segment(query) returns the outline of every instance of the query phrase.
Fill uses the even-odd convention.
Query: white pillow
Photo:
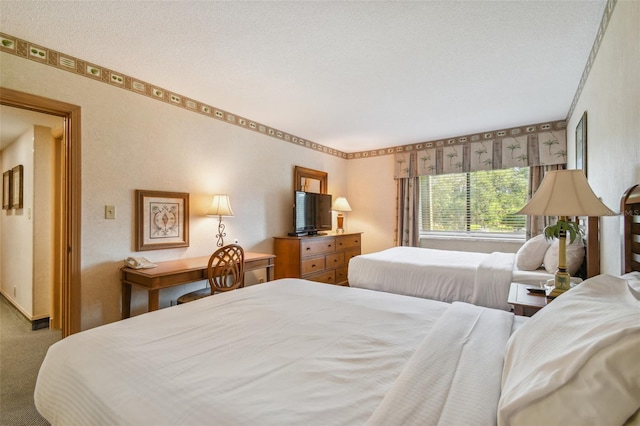
[[[532,271],[538,269],[542,265],[545,254],[551,244],[551,241],[547,240],[543,234],[534,237],[526,241],[522,247],[516,252],[516,265],[518,270]]]
[[[624,424],[640,407],[640,301],[635,298],[625,280],[607,275],[600,275],[583,282],[555,299],[514,332],[507,345],[502,380],[502,392],[498,407],[498,425],[578,424],[583,425]]]
[[[585,255],[585,249],[581,238],[577,238],[573,243],[566,245],[566,258],[567,270],[570,275],[575,275],[579,270]],[[556,273],[558,267],[559,239],[554,239],[552,243],[549,247],[544,256],[543,262],[545,270],[549,273]]]

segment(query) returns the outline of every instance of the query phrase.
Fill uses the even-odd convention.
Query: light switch
[[[116,215],[116,210],[115,206],[110,205],[106,205],[105,208],[105,219],[115,219]]]

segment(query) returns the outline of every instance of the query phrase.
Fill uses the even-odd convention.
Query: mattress
[[[387,424],[396,420],[398,401],[403,400],[403,413],[414,413],[433,422],[466,412],[495,424],[504,349],[514,326],[513,314],[461,303],[453,304],[360,289],[328,285],[295,279],[284,279],[253,286],[145,314],[72,335],[53,345],[46,355],[37,380],[35,399],[37,410],[52,424],[79,424],[160,425],[167,424],[272,425]],[[423,406],[425,398],[432,398],[427,412]],[[468,389],[483,389],[470,398]],[[443,348],[447,349],[442,356],[435,355]],[[424,370],[430,364],[435,364],[431,371]]]

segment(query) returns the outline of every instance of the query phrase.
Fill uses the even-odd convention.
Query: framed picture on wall
[[[586,177],[587,175],[587,112],[585,111],[582,116],[576,127],[575,133],[576,149],[576,169],[582,169]]]
[[[189,247],[189,194],[185,193],[141,190],[136,190],[136,250],[141,251],[185,247]]]
[[[8,170],[3,173],[3,188],[2,209],[7,210],[11,208],[11,193],[12,187],[11,182],[12,170]]]
[[[11,207],[14,209],[23,209],[23,165],[18,165],[12,169],[11,186],[12,186],[11,195]]]

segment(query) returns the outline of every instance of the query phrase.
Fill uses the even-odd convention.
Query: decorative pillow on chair
[[[542,425],[549,424],[602,425],[624,424],[640,407],[640,302],[625,280],[607,275],[599,275],[586,281],[559,296],[514,332],[507,345],[502,380],[502,392],[498,407],[498,425]]]
[[[585,250],[583,242],[581,238],[577,238],[574,242],[566,245],[566,260],[568,273],[573,276],[578,272],[584,260]],[[552,244],[549,247],[544,256],[543,263],[545,270],[549,273],[555,273],[558,268],[558,263],[559,243],[558,239],[554,239]]]
[[[538,269],[542,265],[545,254],[551,244],[551,241],[547,240],[543,234],[533,237],[526,241],[522,247],[516,252],[516,264],[518,270],[531,271]]]

